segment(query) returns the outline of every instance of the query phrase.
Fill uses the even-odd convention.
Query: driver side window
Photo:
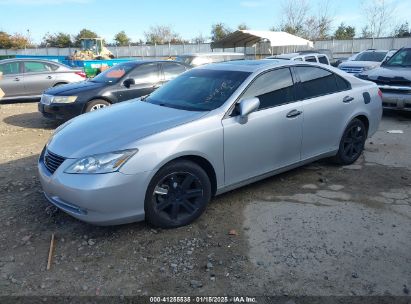
[[[294,95],[293,80],[289,68],[283,68],[271,71],[270,71],[259,76],[249,87],[243,95],[241,99],[256,97],[258,97],[260,101],[260,110],[273,107],[292,102],[295,100]]]

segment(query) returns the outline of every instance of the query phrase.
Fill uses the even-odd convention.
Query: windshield
[[[234,71],[214,70],[200,69],[198,70],[192,70],[181,75],[166,84],[146,98],[145,101],[153,104],[180,109],[194,111],[209,111],[220,107],[234,92],[240,85],[251,73],[246,72]]]
[[[357,61],[366,61],[381,62],[383,61],[387,53],[388,52],[377,52],[371,51],[373,52],[365,52],[358,54],[354,60]]]
[[[384,65],[387,66],[395,66],[410,67],[411,65],[411,48],[406,48],[408,49],[403,49],[399,51],[388,60]]]
[[[134,68],[134,65],[128,64],[118,64],[107,70],[99,74],[91,80],[92,82],[103,83],[116,83],[127,73],[132,69]]]

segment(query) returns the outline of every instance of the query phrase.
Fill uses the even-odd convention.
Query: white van
[[[265,59],[280,59],[284,60],[303,61],[320,63],[328,65],[330,65],[330,62],[328,56],[324,54],[318,53],[307,53],[303,52],[305,53],[296,53],[282,54],[268,57]]]

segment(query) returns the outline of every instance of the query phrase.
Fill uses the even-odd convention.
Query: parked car
[[[244,60],[246,56],[242,53],[230,52],[213,52],[209,53],[198,53],[186,54],[179,56],[177,56],[175,60],[179,62],[182,62],[192,67],[196,67],[202,65],[213,63],[229,61],[238,60]]]
[[[80,116],[59,127],[41,153],[38,164],[41,182],[46,198],[54,205],[80,220],[101,225],[119,224],[146,219],[152,225],[169,228],[188,224],[202,214],[211,197],[298,166],[326,157],[333,157],[339,164],[348,165],[356,161],[364,149],[365,140],[376,132],[382,115],[380,92],[375,84],[356,78],[330,66],[283,60],[235,61],[204,66],[192,69],[166,84],[141,101],[130,101]]]
[[[103,108],[116,103],[146,95],[150,93],[166,82],[189,69],[189,67],[184,64],[171,61],[132,61],[116,65],[93,78],[82,82],[52,88],[44,92],[38,106],[39,110],[45,117],[60,120],[66,120],[81,114]]]
[[[299,53],[292,53],[277,55],[267,57],[266,59],[276,59],[285,60],[302,61],[318,63],[327,64],[325,65],[330,65],[330,62],[327,56],[328,55],[317,53],[311,53],[301,52]]]
[[[386,60],[395,53],[395,51],[368,49],[353,56],[348,60],[338,65],[338,68],[348,73],[351,73],[356,75],[364,71],[370,70],[380,66],[382,62]]]
[[[54,87],[69,83],[78,82],[84,80],[86,76],[84,72],[79,69],[73,69],[57,62],[52,61],[24,58],[26,59],[8,59],[0,60],[0,70],[3,74],[3,78],[0,82],[0,86],[5,93],[5,95],[1,100],[26,99],[31,99],[40,98],[43,91],[51,87]]]
[[[376,83],[382,92],[383,103],[383,107],[387,109],[391,109],[407,111],[411,111],[411,46],[409,47],[403,48],[396,52],[390,59],[386,61],[378,68],[364,72],[358,75],[359,78]]]

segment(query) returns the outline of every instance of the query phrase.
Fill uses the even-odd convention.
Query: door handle
[[[47,75],[47,79],[52,79],[52,76],[49,75],[48,77]]]
[[[354,98],[350,96],[346,96],[343,98],[343,102],[345,103],[349,103],[354,100]]]
[[[16,81],[20,81],[20,78],[17,77],[13,80]]]
[[[289,118],[293,118],[298,116],[303,113],[301,112],[303,111],[300,111],[295,109],[287,113],[286,117]]]

